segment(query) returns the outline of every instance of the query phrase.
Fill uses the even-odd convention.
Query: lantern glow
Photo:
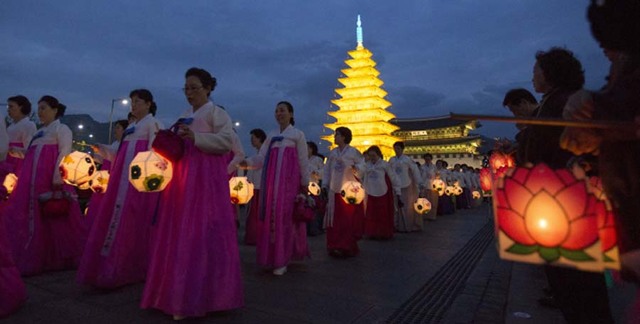
[[[432,182],[432,186],[433,190],[437,191],[439,196],[443,196],[444,192],[445,194],[445,189],[446,185],[444,181],[440,179],[434,179]]]
[[[479,173],[481,190],[486,191],[490,191],[492,187],[492,183],[491,172],[488,168],[482,168]]]
[[[167,186],[171,179],[173,174],[173,168],[171,162],[160,155],[153,151],[144,151],[138,153],[131,162],[129,169],[129,181],[139,192],[156,192],[161,191]]]
[[[246,177],[242,176],[233,177],[229,180],[230,196],[231,202],[234,204],[245,204],[249,202],[253,196],[254,192],[254,186]]]
[[[430,202],[425,198],[418,198],[414,204],[414,211],[419,214],[423,215],[429,213],[431,210],[432,206]]]
[[[63,181],[71,185],[78,186],[85,184],[92,178],[96,170],[96,167],[92,157],[86,153],[78,151],[75,151],[65,156],[64,156],[59,166],[59,171]]]
[[[317,183],[313,181],[310,181],[308,185],[308,190],[310,194],[315,196],[319,196],[321,192],[321,189]]]
[[[101,170],[97,172],[96,173],[93,178],[89,181],[89,185],[92,191],[96,193],[105,193],[107,189],[108,185],[109,177],[109,172],[105,170]]]
[[[340,193],[343,200],[345,202],[348,204],[360,204],[364,200],[365,196],[365,192],[360,182],[354,181],[346,181],[343,185]]]
[[[15,187],[17,183],[18,178],[17,177],[14,173],[8,173],[3,181],[3,185],[7,191],[8,194],[11,194]]]

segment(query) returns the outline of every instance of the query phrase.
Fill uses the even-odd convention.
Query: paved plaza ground
[[[360,242],[361,253],[357,258],[337,259],[326,254],[324,235],[308,238],[313,259],[289,265],[289,270],[284,276],[278,277],[257,267],[255,263],[255,247],[240,245],[246,307],[238,310],[210,314],[205,318],[188,319],[183,322],[214,323],[370,323],[564,323],[559,310],[538,306],[535,301],[540,296],[546,280],[540,267],[501,261],[496,254],[489,204],[477,208],[459,211],[427,223],[422,233],[396,234],[394,239],[387,241],[364,240]],[[144,285],[136,284],[113,291],[102,291],[78,286],[75,282],[75,271],[64,271],[26,278],[29,299],[21,310],[0,323],[152,323],[173,322],[172,317],[156,310],[143,310],[138,307]]]

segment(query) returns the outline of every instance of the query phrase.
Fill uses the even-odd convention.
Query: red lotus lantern
[[[611,205],[603,190],[601,180],[597,177],[590,177],[588,183],[588,189],[600,200],[596,207],[597,209],[599,235],[601,242],[601,247],[603,255],[603,259],[605,267],[611,269],[620,269],[619,253],[617,245],[617,233],[615,228],[614,215]]]
[[[498,175],[498,171],[503,168],[512,168],[516,165],[512,156],[512,155],[500,152],[494,152],[491,156],[489,160],[489,164],[493,173]]]
[[[492,186],[492,178],[491,171],[487,168],[482,168],[479,173],[481,190],[486,191],[490,191]]]
[[[572,173],[566,170],[554,170],[542,163],[530,169],[519,167],[506,174],[496,185],[493,202],[495,214],[500,256],[504,259],[532,263],[542,263],[568,266],[591,271],[603,271],[603,266],[598,226],[597,206],[599,202],[594,195],[590,193],[585,182],[574,177]]]

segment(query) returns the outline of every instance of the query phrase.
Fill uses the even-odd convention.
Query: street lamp
[[[113,119],[113,115],[114,107],[115,103],[119,101],[122,105],[127,105],[129,101],[128,100],[127,98],[115,98],[117,99],[112,99],[110,115],[109,120],[109,129],[108,140],[108,144],[111,144],[112,136]]]

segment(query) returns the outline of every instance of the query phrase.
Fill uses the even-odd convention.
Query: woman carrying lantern
[[[174,319],[205,316],[207,312],[227,310],[242,307],[244,303],[236,226],[230,201],[229,178],[227,173],[228,159],[226,155],[232,148],[233,129],[231,120],[226,111],[213,103],[209,98],[216,85],[216,79],[206,70],[194,67],[186,71],[184,93],[191,107],[182,114],[177,133],[184,141],[184,154],[173,166],[173,179],[161,194],[157,225],[154,229],[149,268],[140,308],[154,308],[173,315]]]
[[[363,185],[366,194],[365,207],[364,235],[369,238],[376,239],[389,239],[393,237],[394,229],[394,215],[395,211],[394,202],[394,197],[400,194],[400,189],[397,185],[395,175],[390,167],[388,162],[384,161],[380,147],[373,145],[365,152],[369,157],[365,168]]]
[[[308,168],[307,173],[310,181],[309,185],[313,185],[312,182],[316,185],[318,190],[320,189],[324,165],[324,157],[319,155],[317,145],[311,141],[307,141],[308,155]],[[307,233],[311,236],[315,236],[323,233],[322,225],[326,200],[324,196],[320,194],[321,195],[311,195],[315,203],[315,218],[307,224]]]
[[[58,119],[64,115],[67,107],[51,96],[43,96],[38,103],[38,116],[43,126],[33,137],[27,149],[22,169],[18,177],[18,182],[5,207],[0,214],[0,218],[4,218],[12,248],[14,261],[23,276],[34,275],[47,271],[69,269],[75,268],[81,256],[86,237],[86,229],[77,200],[73,198],[73,188],[69,185],[64,185],[58,167],[63,158],[71,152],[72,140],[71,130]]]
[[[25,96],[17,95],[7,99],[8,109],[7,108],[8,115],[13,122],[7,128],[7,132],[9,143],[9,151],[5,162],[11,172],[18,175],[20,171],[27,147],[31,139],[37,130],[35,123],[28,118],[31,113],[31,103]]]
[[[389,164],[396,174],[398,185],[401,189],[401,194],[399,198],[398,208],[396,213],[395,226],[397,231],[404,232],[421,231],[423,227],[423,220],[422,216],[414,211],[413,207],[413,203],[418,199],[419,193],[423,189],[423,185],[420,172],[415,162],[409,157],[403,154],[405,146],[403,142],[396,142],[393,146],[396,156],[389,159]]]
[[[260,195],[260,191],[262,172],[262,168],[253,168],[248,170],[247,171],[247,177],[250,182],[254,184],[254,191],[252,200],[249,203],[247,209],[247,215],[245,225],[245,230],[244,243],[247,245],[256,245],[258,236],[259,225]],[[253,129],[250,131],[251,139],[251,144],[255,149],[259,151],[266,139],[267,135],[262,129]]]
[[[99,206],[89,206],[87,217],[92,221],[91,229],[77,275],[77,281],[82,284],[109,289],[145,280],[148,263],[149,244],[152,221],[157,208],[159,193],[138,192],[129,181],[129,166],[137,153],[149,150],[157,132],[163,125],[154,117],[157,107],[149,90],[137,89],[130,92],[132,114],[136,116],[137,122],[126,129],[112,166],[106,192]]]
[[[359,182],[356,176],[365,169],[363,155],[356,149],[348,144],[352,141],[352,131],[345,127],[339,127],[335,130],[334,143],[338,146],[330,152],[325,166],[322,184],[328,194],[328,200],[324,222],[327,236],[327,249],[330,255],[338,257],[349,257],[359,255],[359,248],[357,242],[362,236],[363,232],[364,206],[360,203],[348,203],[343,198],[343,186],[349,182]]]
[[[244,161],[242,165],[246,167],[262,168],[262,187],[272,189],[261,192],[260,213],[260,228],[258,233],[257,250],[257,265],[273,270],[273,275],[283,275],[287,270],[287,266],[290,260],[300,260],[309,256],[306,235],[306,223],[294,220],[293,215],[295,198],[298,193],[307,193],[308,180],[306,172],[308,168],[307,145],[304,133],[294,127],[293,108],[289,102],[283,101],[277,104],[275,111],[275,117],[280,129],[270,132],[258,155]]]

